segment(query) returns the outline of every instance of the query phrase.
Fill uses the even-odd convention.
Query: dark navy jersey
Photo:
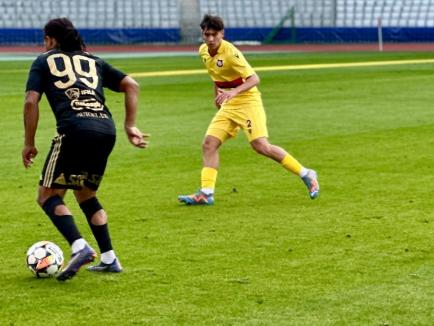
[[[83,51],[65,52],[58,50],[50,50],[37,58],[32,64],[27,82],[26,91],[35,91],[41,94],[45,93],[56,118],[58,133],[64,133],[77,132],[81,130],[90,130],[110,134],[115,134],[115,129],[111,114],[105,104],[104,86],[119,93],[120,82],[126,75],[99,58]]]

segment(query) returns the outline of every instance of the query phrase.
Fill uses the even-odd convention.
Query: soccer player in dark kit
[[[72,256],[65,268],[57,276],[58,280],[63,281],[73,277],[83,265],[94,261],[96,253],[82,237],[68,208],[63,201],[67,189],[72,189],[76,199],[86,217],[101,252],[101,263],[87,269],[96,272],[121,272],[122,268],[112,246],[107,223],[107,215],[97,198],[97,191],[105,171],[106,163],[115,143],[116,133],[111,114],[106,105],[103,88],[108,88],[116,92],[123,92],[125,99],[125,114],[124,129],[131,144],[139,148],[147,148],[149,135],[143,134],[135,125],[139,87],[133,79],[110,65],[101,59],[88,53],[82,38],[71,22],[66,18],[57,18],[49,21],[44,28],[44,43],[47,50],[32,63],[27,82],[24,109],[24,119],[25,137],[22,155],[23,163],[26,168],[30,167],[38,152],[35,145],[35,138],[39,115],[39,102],[44,92],[56,118],[58,135],[54,137],[40,179],[37,201],[59,231],[71,246]]]

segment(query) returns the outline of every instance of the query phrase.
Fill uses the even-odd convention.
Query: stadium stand
[[[378,18],[382,18],[383,26],[400,27],[434,27],[434,1],[428,0],[326,0],[248,0],[228,1],[200,0],[200,7],[201,13],[217,13],[223,16],[229,27],[269,27],[278,24],[283,15],[293,8],[295,13],[295,26],[300,27],[376,27]],[[290,26],[288,21],[284,26]]]
[[[161,43],[197,43],[200,39],[198,24],[202,16],[206,13],[218,14],[224,18],[226,26],[226,37],[233,41],[251,41],[262,42],[266,40],[278,42],[375,42],[377,38],[377,24],[380,17],[386,42],[434,41],[434,35],[430,29],[434,24],[434,0],[428,0],[192,0],[47,0],[0,0],[0,44],[32,44],[41,42],[41,28],[51,18],[62,16],[69,17],[80,30],[88,43],[112,44]]]
[[[304,42],[376,42],[378,36],[377,27],[381,18],[385,42],[398,42],[419,41],[424,42],[433,41],[434,37],[429,28],[434,26],[434,1],[430,0],[248,0],[228,1],[200,0],[200,10],[202,14],[209,12],[219,14],[225,18],[226,24],[229,29],[228,33],[232,40],[248,40],[263,41],[273,31],[273,27],[281,23],[282,18],[293,10],[293,19],[286,19],[283,23],[281,30],[276,34],[275,41],[303,43]]]
[[[377,26],[377,20],[381,16],[383,26],[396,27],[434,27],[434,2],[429,0],[396,1],[394,0],[336,0],[336,26],[359,27],[373,27]]]
[[[94,0],[90,1],[86,0],[78,0],[74,1],[66,0],[42,0],[38,1],[26,0],[0,0],[0,27],[7,28],[39,28],[45,24],[50,18],[64,16],[70,18],[78,28],[111,28],[115,27],[120,28],[175,28],[179,27],[179,11],[178,0],[161,0],[157,1],[149,0]]]
[[[0,0],[0,44],[29,43],[41,43],[41,29],[49,19],[57,17],[67,17],[71,19],[89,43],[129,43],[152,42],[180,42],[179,31],[179,0],[161,0],[157,1],[149,0],[78,0],[74,1],[64,0],[42,0],[38,1],[28,0]]]
[[[200,0],[200,10],[202,15],[206,13],[219,14],[224,18],[228,27],[272,27],[278,24],[284,15],[288,13],[293,7],[295,15],[295,25],[301,27],[313,27],[332,26],[334,14],[333,0],[306,0],[302,1],[296,0],[249,0],[227,1]],[[290,26],[289,20],[284,26]]]

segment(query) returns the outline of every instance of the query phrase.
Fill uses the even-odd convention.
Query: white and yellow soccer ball
[[[56,275],[61,269],[64,262],[64,258],[62,250],[55,244],[49,241],[39,241],[31,246],[27,251],[26,262],[27,266],[34,275],[38,278],[43,278],[52,277]]]

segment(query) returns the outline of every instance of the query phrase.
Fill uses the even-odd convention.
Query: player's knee
[[[37,200],[39,205],[40,205],[47,215],[52,216],[52,215],[56,215],[56,207],[61,206],[59,205],[64,205],[63,199],[60,196],[56,195],[48,198],[45,198],[41,196],[39,196]]]
[[[46,196],[42,194],[41,193],[40,191],[37,196],[36,201],[41,208],[43,208],[44,203],[48,198],[49,200],[50,196]]]
[[[269,145],[265,143],[254,143],[253,142],[252,147],[258,154],[268,156],[269,152]]]
[[[92,224],[98,225],[102,223],[106,222],[106,218],[105,214],[99,214],[102,216],[97,216],[94,218],[95,213],[96,213],[103,209],[103,208],[96,197],[92,197],[80,203],[79,205],[89,222],[92,222]]]
[[[45,203],[53,200],[53,198],[60,198],[61,200],[61,196],[51,194],[53,195],[45,194],[40,192],[37,197],[36,200],[36,201],[42,209]]]
[[[212,152],[217,150],[218,146],[212,141],[208,139],[205,139],[202,145],[202,148],[203,152]]]

